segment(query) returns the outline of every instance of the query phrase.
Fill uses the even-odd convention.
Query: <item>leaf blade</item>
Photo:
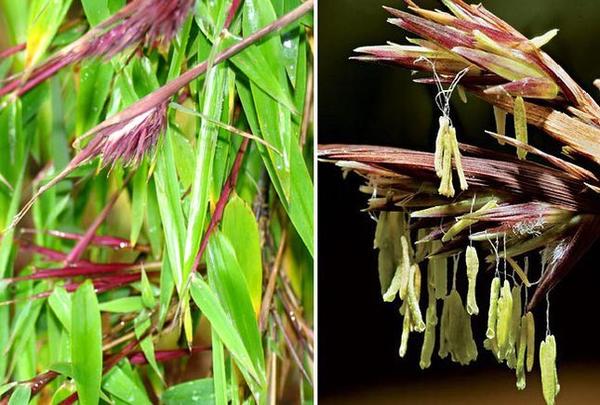
[[[73,373],[77,389],[80,405],[94,405],[98,403],[102,377],[102,327],[98,303],[93,284],[88,280],[79,287],[73,295],[71,337],[71,352],[73,367]]]

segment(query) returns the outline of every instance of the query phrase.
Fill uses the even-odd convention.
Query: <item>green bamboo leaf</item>
[[[291,146],[290,150],[291,160],[291,196],[286,208],[294,227],[300,236],[312,257],[314,250],[313,234],[314,214],[314,209],[313,184],[301,150],[298,144],[294,142]]]
[[[155,306],[156,302],[151,284],[144,269],[142,267],[141,287],[142,297],[142,301],[143,305],[147,308],[152,308]]]
[[[51,405],[59,405],[63,401],[69,397],[73,392],[73,384],[63,383],[62,385],[58,387],[58,388],[52,397],[51,401]]]
[[[148,57],[141,57],[133,60],[128,67],[130,84],[139,98],[143,97],[160,87],[153,65]]]
[[[183,251],[185,232],[185,225],[181,203],[181,198],[174,155],[172,129],[168,128],[164,137],[164,141],[158,151],[156,170],[153,175],[154,181],[150,183],[155,185],[155,193],[149,196],[147,219],[149,236],[155,256],[160,252],[160,223],[156,218],[161,218],[166,244],[166,252],[172,277],[169,283],[174,283],[179,293],[183,282]],[[179,74],[183,63],[191,25],[191,15],[184,25],[175,43],[175,47],[168,74],[167,79],[171,80]],[[161,308],[163,319],[166,315],[162,306],[166,297],[170,298],[170,293],[163,289],[161,275]]]
[[[44,302],[44,300],[37,300],[33,301],[28,301],[23,305],[17,307],[17,313],[11,326],[11,330],[10,337],[7,344],[2,347],[3,353],[6,354],[12,349],[13,355],[11,366],[21,359],[20,354],[31,336],[35,334],[35,325]],[[31,287],[24,291],[24,296],[43,292],[46,287],[44,283],[40,283],[35,288]]]
[[[211,378],[205,378],[205,379],[190,381],[180,384],[171,387],[164,392],[161,398],[161,402],[165,405],[179,405],[185,403],[185,404],[204,405],[217,403],[214,390],[213,379]]]
[[[66,376],[70,378],[73,378],[73,371],[72,367],[70,363],[66,363],[62,362],[64,363],[56,363],[52,365],[49,369],[53,371],[57,372],[62,375]]]
[[[150,242],[152,253],[155,258],[162,257],[160,256],[162,249],[162,228],[160,211],[157,196],[155,181],[152,177],[147,183],[148,188],[147,193],[147,206],[145,218],[146,232],[148,238]]]
[[[165,236],[165,240],[171,267],[173,279],[178,290],[180,292],[184,280],[183,275],[183,243],[185,235],[185,228],[183,214],[181,209],[179,183],[176,172],[170,134],[172,130],[168,130],[161,148],[159,152],[156,171],[154,177],[156,181],[156,192],[159,210]]]
[[[278,161],[281,157],[260,145],[258,147],[274,187],[295,228],[302,239],[309,252],[313,255],[313,190],[312,181],[298,143],[294,141],[287,144],[287,155],[290,160],[290,168],[287,172]],[[280,121],[280,116],[272,111],[276,107],[264,94],[260,89],[254,88],[250,89],[242,83],[238,82],[238,92],[247,118],[253,133],[260,133],[259,122],[267,132],[263,134],[263,138],[273,145],[278,144],[279,131],[274,129]],[[255,104],[252,99],[253,94],[259,98],[262,104]],[[274,121],[269,122],[269,115]],[[262,109],[262,114],[256,112]],[[289,139],[292,133],[288,132]]]
[[[99,308],[101,312],[120,313],[125,313],[136,312],[141,311],[144,307],[142,297],[138,296],[127,296],[129,297],[124,297],[105,302],[99,304]]]
[[[33,0],[30,5],[29,11],[27,43],[25,58],[27,68],[31,67],[39,61],[52,41],[70,6],[72,0]]]
[[[211,192],[211,199],[217,200],[227,177],[238,147],[241,142],[241,137],[233,135],[223,127],[219,128],[217,143],[215,147],[215,155],[213,159],[213,178]],[[233,69],[227,69],[226,83],[224,83],[225,97],[223,104],[220,121],[229,125],[233,125],[236,99],[237,95],[235,90],[236,74]]]
[[[110,13],[108,5],[108,0],[80,0],[85,14],[89,23],[93,26],[97,25],[101,22],[109,17]]]
[[[76,40],[82,37],[85,32],[87,28],[87,24],[79,23],[70,28],[65,27],[64,26],[65,30],[57,33],[52,42],[50,46],[52,48],[64,47],[70,44]]]
[[[10,58],[6,58],[0,62],[0,79],[4,79],[9,71],[11,67],[12,63],[12,61]]]
[[[186,52],[185,52],[188,42],[193,19],[192,14],[186,21],[181,29],[179,34],[175,40],[173,46],[174,47],[173,54],[169,68],[169,71],[167,76],[167,80],[171,80],[178,76],[181,70],[184,61],[186,56]],[[202,2],[196,2],[199,4]]]
[[[259,125],[259,129],[258,133],[270,144],[282,153],[276,152],[270,148],[266,149],[266,154],[274,167],[284,194],[280,197],[286,201],[290,201],[291,185],[291,159],[290,155],[292,146],[292,142],[296,142],[293,135],[291,117],[290,113],[283,107],[271,99],[266,93],[256,86],[250,83],[250,87],[256,110]]]
[[[27,38],[27,19],[29,8],[29,2],[16,2],[13,0],[1,0],[2,10],[6,21],[12,44],[16,44],[25,42]]]
[[[303,111],[307,89],[307,86],[312,86],[312,83],[308,83],[308,54],[306,34],[302,34],[299,39],[298,50],[297,54],[298,58],[296,62],[296,78],[295,82],[292,82],[294,86],[294,100],[297,111]],[[301,126],[302,114],[295,118],[297,118],[298,129]]]
[[[290,81],[295,88],[297,81],[298,62],[301,27],[298,22],[284,29],[282,33],[281,32],[283,61]],[[283,0],[283,6],[281,12],[276,13],[280,16],[293,10],[301,4],[300,0]],[[303,83],[301,80],[299,83]]]
[[[151,335],[140,342],[140,346],[145,357],[148,362],[156,374],[162,381],[164,385],[164,381],[156,359],[153,341]]]
[[[149,336],[140,341],[140,346],[145,357],[156,374],[164,384],[161,373],[156,360],[154,346],[152,336]],[[150,314],[144,309],[139,314],[134,321],[134,331],[137,339],[141,339],[151,326]],[[141,383],[140,386],[144,386]]]
[[[276,71],[271,71],[271,65],[263,54],[255,47],[250,47],[243,52],[231,58],[232,63],[241,71],[257,86],[276,101],[284,106],[292,112],[297,112],[297,111],[286,84],[281,82]],[[235,41],[232,39],[226,43],[232,46]]]
[[[257,222],[251,208],[239,196],[233,195],[226,207],[222,222],[222,232],[235,248],[235,253],[246,280],[247,286],[255,313],[258,314],[261,305],[262,291],[262,264],[259,232]]]
[[[256,110],[250,89],[250,85],[238,79],[236,85],[244,112],[246,118],[253,134],[260,134],[260,129]],[[277,172],[268,154],[267,148],[258,145],[257,147],[263,160],[263,163],[269,174],[272,183],[278,195],[285,196],[281,182],[278,177]],[[283,201],[285,205],[287,201]]]
[[[8,405],[27,405],[29,402],[31,394],[31,388],[27,385],[19,385],[14,391],[11,396],[8,402]]]
[[[103,110],[109,94],[114,73],[114,69],[111,64],[100,61],[89,61],[83,63],[80,74],[79,87],[77,98],[76,130],[77,134],[83,134],[97,123]]]
[[[212,181],[213,160],[219,128],[206,120],[202,120],[196,147],[197,154],[191,193],[191,201],[185,242],[184,257],[184,280],[188,276],[199,248],[200,242],[205,226],[207,209]],[[227,74],[227,67],[223,63],[212,68],[206,75],[205,87],[200,100],[202,114],[214,120],[218,120],[221,114],[224,97]]]
[[[189,140],[185,138],[182,134],[175,130],[171,131],[173,152],[177,158],[175,162],[177,173],[184,189],[190,188],[193,182],[195,173],[194,170],[195,169],[194,164],[195,160],[194,149]]]
[[[235,63],[242,63],[238,67],[250,78],[252,82],[284,105],[291,111],[295,111],[295,107],[291,98],[286,78],[285,67],[281,62],[284,58],[281,37],[277,35],[271,35],[268,39],[251,47],[244,52],[231,59]],[[250,0],[244,2],[243,19],[243,34],[247,36],[275,20],[277,16],[270,0]]]
[[[102,376],[102,327],[98,303],[93,284],[88,280],[77,289],[73,296],[71,336],[71,353],[74,377],[79,398],[79,403],[83,405],[94,405],[98,403]]]
[[[251,81],[250,86],[262,137],[282,153],[278,154],[270,150],[268,152],[269,157],[277,171],[286,201],[290,198],[290,146],[292,142],[291,115],[289,111],[280,104],[276,102],[261,88]],[[252,0],[244,2],[243,34],[248,35],[260,27],[276,19],[276,15],[269,0]],[[283,86],[287,85],[286,75],[284,66],[280,63],[282,56],[280,37],[274,34],[269,39],[254,47],[264,56],[264,62],[258,66],[262,69],[270,70],[276,74],[279,85]]]
[[[50,307],[58,319],[66,330],[70,332],[71,328],[71,317],[72,309],[71,298],[65,289],[61,286],[56,286],[54,290],[48,299],[48,303]]]
[[[148,161],[145,159],[135,173],[132,180],[132,194],[131,198],[132,202],[131,207],[131,218],[130,241],[133,246],[137,243],[143,224],[144,217],[148,200]]]
[[[29,151],[30,137],[25,137],[23,133],[22,122],[21,102],[18,100],[0,112],[0,132],[9,136],[0,136],[0,150],[11,150],[7,159],[0,159],[0,172],[13,186],[13,192],[8,195],[0,193],[0,216],[0,227],[4,228],[12,219],[18,210],[21,198],[21,192],[25,176],[26,162],[25,157]],[[13,242],[14,230],[10,230],[2,235],[0,242],[0,279],[12,275],[12,268],[10,262],[13,249]],[[8,348],[10,336],[10,314],[8,306],[0,307],[0,348]],[[8,363],[8,357],[4,355],[0,357],[0,380],[5,380]],[[0,302],[9,299],[6,284],[0,282]]]
[[[249,353],[255,369],[260,372],[259,384],[264,385],[264,356],[261,339],[247,284],[244,275],[236,258],[235,250],[225,235],[217,231],[213,235],[208,244],[208,251],[207,264],[210,283],[214,286],[223,306],[233,321]]]
[[[68,332],[66,328],[61,323],[49,305],[46,308],[46,321],[48,325],[48,363],[52,364],[69,361],[67,357],[70,352]]]
[[[127,374],[121,367],[114,367],[105,377],[103,381],[102,387],[115,398],[127,404],[151,404],[151,403],[145,391],[139,388],[139,387]]]
[[[35,373],[35,352],[31,353],[31,340],[36,338],[35,325],[37,321],[41,306],[41,304],[37,304],[25,302],[15,305],[16,318],[11,326],[10,337],[8,344],[2,347],[1,353],[3,357],[7,356],[10,360],[6,375],[13,375],[13,379],[19,381],[31,373]],[[32,281],[19,285],[15,297],[18,301],[30,295],[40,291],[40,287],[34,290]],[[23,269],[23,274],[30,274],[30,268]]]
[[[17,382],[9,382],[11,383],[7,383],[0,386],[0,397],[10,390],[18,384]]]
[[[242,371],[259,381],[260,379],[258,370],[253,365],[249,352],[244,343],[240,334],[231,318],[226,312],[218,297],[208,284],[198,276],[193,273],[190,289],[191,295],[196,304],[209,321],[213,329],[218,335],[222,342],[238,363]]]
[[[158,328],[161,329],[166,319],[174,289],[174,285],[172,276],[172,272],[170,268],[170,262],[168,257],[168,253],[165,249],[162,260],[162,267],[160,279],[159,313]]]
[[[212,346],[211,344],[212,352],[212,361],[214,385],[215,401],[216,404],[223,404],[227,403],[227,380],[225,366],[224,348],[222,342],[219,338],[217,333],[211,333]]]

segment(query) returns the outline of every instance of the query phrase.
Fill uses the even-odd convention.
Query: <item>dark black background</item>
[[[361,181],[352,176],[344,181],[339,170],[332,165],[320,163],[318,174],[318,374],[320,396],[323,402],[348,403],[352,397],[358,403],[386,400],[390,403],[466,403],[466,394],[483,383],[494,391],[487,392],[490,402],[519,401],[541,403],[542,397],[537,376],[529,377],[527,393],[517,393],[512,372],[500,365],[481,347],[483,314],[476,318],[475,329],[480,355],[475,365],[462,367],[434,357],[432,368],[423,372],[418,366],[421,339],[412,334],[407,357],[403,360],[397,356],[402,326],[397,304],[382,303],[377,276],[377,253],[372,248],[375,223],[362,210],[367,199],[356,190]],[[431,89],[411,82],[410,72],[399,68],[348,61],[357,46],[384,44],[387,40],[404,44],[406,33],[386,22],[387,14],[381,7],[381,0],[319,0],[318,129],[320,143],[358,143],[407,147],[430,151],[439,113],[433,110]],[[598,332],[600,285],[599,244],[551,294],[551,329],[558,342],[559,372],[562,388],[558,403],[598,403],[600,359],[600,336]],[[487,0],[484,5],[531,38],[554,28],[560,28],[559,35],[544,48],[597,100],[599,93],[591,82],[600,76],[600,0]],[[482,129],[494,129],[491,107],[469,96],[469,104],[454,102],[452,115],[461,141],[479,145],[491,145]],[[543,305],[536,313],[539,338],[545,325]],[[531,141],[550,149],[556,146],[545,142],[543,136],[534,132]],[[441,7],[439,2],[419,0],[419,5]],[[489,275],[479,277],[480,288],[489,285]],[[400,0],[384,3],[392,7],[405,8]],[[482,308],[487,308],[487,297],[478,296]],[[461,392],[455,402],[451,398],[451,390]],[[506,392],[507,397],[495,397],[496,390]]]

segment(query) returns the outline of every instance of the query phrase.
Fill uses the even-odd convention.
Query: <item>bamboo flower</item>
[[[516,372],[518,389],[525,388],[525,372],[532,371],[535,351],[535,326],[531,310],[563,279],[600,236],[600,106],[541,48],[558,34],[556,29],[530,39],[480,5],[470,5],[461,0],[442,0],[448,11],[423,9],[411,0],[405,0],[410,12],[384,7],[392,15],[388,22],[418,36],[408,39],[409,44],[388,43],[384,45],[359,47],[351,59],[395,65],[422,73],[413,80],[434,86],[445,96],[460,78],[460,87],[492,105],[497,133],[486,131],[500,143],[516,149],[517,156],[458,143],[445,107],[440,122],[434,153],[384,147],[355,145],[320,145],[318,154],[321,160],[334,163],[346,173],[352,172],[365,179],[360,191],[369,196],[366,210],[383,218],[390,212],[411,218],[409,231],[401,233],[406,241],[417,235],[416,245],[427,252],[430,300],[425,319],[425,338],[421,353],[421,368],[429,366],[433,341],[430,333],[436,326],[435,299],[445,297],[440,324],[439,357],[450,355],[455,362],[467,363],[476,357],[476,348],[464,331],[470,332],[470,316],[479,312],[474,297],[475,279],[479,262],[473,243],[489,250],[484,260],[494,272],[491,282],[485,347]],[[541,345],[539,356],[544,397],[552,405],[559,390],[556,368],[556,344],[550,334]],[[454,280],[450,294],[445,298],[448,268],[442,261],[466,251],[467,275],[467,309],[463,305]],[[561,144],[569,160],[541,150],[528,142],[528,124],[537,127]],[[537,282],[522,263],[533,253],[542,255],[542,270]],[[462,192],[456,196],[452,179],[452,158],[459,176]],[[506,126],[506,114],[514,115],[514,136],[509,136]],[[533,163],[525,159],[533,154],[546,163]],[[405,325],[410,328],[410,313],[405,309]],[[535,285],[535,291],[530,297],[526,290]],[[403,334],[402,354],[407,349]],[[447,91],[441,85],[451,85]]]

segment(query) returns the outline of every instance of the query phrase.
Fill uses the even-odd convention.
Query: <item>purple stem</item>
[[[144,252],[149,252],[149,246],[141,244],[132,245],[129,240],[113,236],[101,236],[97,235],[92,238],[90,244],[93,245],[103,247],[111,248],[116,250],[121,249],[133,249]],[[79,241],[85,236],[81,234],[65,232],[57,230],[51,230],[41,231],[34,229],[22,229],[21,233],[36,234],[43,231],[45,234],[63,239]]]
[[[165,362],[171,360],[177,359],[183,357],[188,356],[194,353],[203,352],[211,350],[211,346],[195,346],[190,349],[192,350],[185,349],[163,350],[156,350],[155,355],[156,361],[161,362]],[[143,365],[148,363],[148,362],[143,352],[139,352],[130,353],[129,358],[131,365]]]
[[[27,44],[23,43],[22,43],[7,49],[3,51],[0,51],[0,58],[7,58],[25,49]]]
[[[224,185],[216,205],[215,209],[208,227],[203,237],[198,253],[195,258],[192,269],[195,271],[198,267],[203,254],[206,248],[209,239],[212,233],[222,218],[225,207],[232,193],[235,189],[243,157],[247,148],[249,140],[248,138],[244,138],[238,151],[230,173]]]
[[[227,29],[229,28],[235,16],[235,15],[241,4],[241,0],[233,0],[233,1],[228,12],[227,18],[224,26],[226,30]]]
[[[29,251],[43,256],[47,259],[51,261],[63,261],[66,255],[59,251],[52,249],[40,246],[27,241],[17,240],[17,241],[22,251]]]

